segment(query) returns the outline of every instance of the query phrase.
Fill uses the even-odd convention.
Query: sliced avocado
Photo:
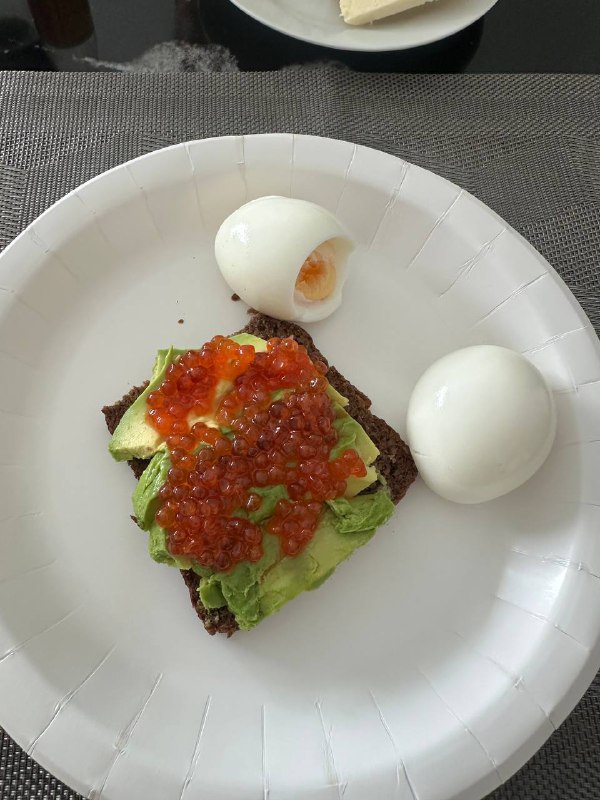
[[[265,532],[263,539],[264,556],[257,564],[240,563],[229,573],[216,573],[203,580],[199,589],[200,600],[208,608],[220,607],[225,603],[233,612],[241,629],[250,629],[303,591],[316,589],[329,577],[338,565],[372,537],[376,529],[386,522],[393,513],[394,507],[386,490],[382,489],[374,494],[332,501],[328,505],[313,539],[299,556],[281,558],[278,538]]]
[[[228,604],[224,596],[220,582],[212,579],[212,575],[201,582],[198,591],[201,602],[205,609],[209,609],[222,608]]]
[[[373,463],[379,455],[379,451],[360,424],[355,420],[340,406],[335,403],[336,419],[333,424],[338,433],[338,442],[331,452],[331,458],[336,459],[345,449],[355,449],[361,457],[367,468],[366,476],[359,478],[352,475],[347,481],[346,497],[354,497],[374,483],[377,479],[377,474]]]
[[[261,582],[259,595],[260,619],[277,611],[287,602],[304,591],[317,589],[332,574],[339,564],[371,539],[376,529],[385,523],[393,514],[394,506],[386,490],[382,489],[373,494],[331,502],[312,541],[300,555],[294,558],[283,558],[266,574]]]
[[[223,583],[223,574],[214,574],[206,577],[199,588],[200,600],[206,608],[217,608],[227,605],[233,610],[234,607],[238,608],[242,617],[251,618],[258,613],[257,581],[262,573],[276,562],[280,556],[279,543],[276,537],[263,532],[263,558],[255,564],[247,562],[239,564],[226,576],[227,580]],[[253,522],[260,525],[271,517],[279,500],[289,497],[286,490],[282,485],[252,488],[251,492],[260,495],[262,499],[261,507],[252,513],[237,511],[236,516],[246,516]]]
[[[335,528],[342,534],[353,534],[370,531],[384,524],[392,515],[395,508],[387,490],[381,489],[374,494],[361,496],[350,499],[342,498],[326,502],[328,506],[335,515]]]
[[[148,549],[152,559],[159,563],[166,564],[181,569],[189,569],[193,566],[191,560],[185,558],[173,556],[169,551],[167,545],[166,532],[154,520],[149,527]]]
[[[338,432],[338,441],[331,453],[331,457],[335,459],[345,450],[349,448],[355,448],[364,462],[368,465],[372,464],[381,453],[361,425],[342,408],[338,405],[335,405],[336,418],[334,425]]]
[[[132,497],[134,513],[139,526],[144,530],[148,530],[152,524],[158,507],[158,492],[167,479],[167,474],[171,465],[167,450],[159,450],[153,457],[150,463],[141,476]]]
[[[215,608],[226,604],[234,614],[239,625],[247,629],[254,627],[261,620],[260,607],[260,585],[261,577],[276,564],[280,556],[280,547],[278,538],[266,532],[263,537],[263,556],[258,563],[242,562],[236,565],[230,573],[215,573],[202,581],[199,588],[199,596],[201,601],[206,608]]]
[[[118,461],[140,458],[144,459],[152,457],[163,444],[165,438],[146,422],[147,405],[146,400],[149,394],[160,386],[164,379],[167,368],[177,357],[188,351],[171,347],[169,350],[162,350],[158,352],[150,382],[146,388],[124,414],[109,443],[109,452]],[[243,333],[230,337],[239,344],[252,344],[257,352],[266,350],[265,340]],[[227,390],[231,384],[224,381],[217,387],[216,396],[217,401]],[[194,421],[201,419],[209,424],[214,420],[211,414],[204,417],[195,418]]]
[[[243,514],[253,522],[258,525],[268,520],[274,514],[277,503],[281,500],[289,498],[286,488],[282,485],[273,485],[275,486],[257,487],[252,487],[249,491],[260,496],[262,500],[260,507],[254,512]],[[241,516],[240,512],[235,512],[235,516]]]
[[[157,355],[150,381],[147,387],[127,410],[123,416],[113,434],[109,444],[109,451],[115,460],[120,461],[135,458],[150,458],[158,449],[163,441],[163,437],[146,422],[147,405],[146,400],[149,394],[157,388],[163,382],[167,368],[181,351],[171,348],[167,350],[160,350]]]
[[[165,531],[154,520],[149,529],[148,549],[150,556],[158,563],[167,565],[182,570],[186,570],[191,569],[203,578],[207,578],[211,575],[211,571],[192,560],[182,556],[173,556],[169,551],[167,545],[167,536]]]
[[[266,351],[267,343],[265,340],[248,333],[240,333],[234,335],[229,338],[241,345],[252,345],[255,349],[256,352],[262,352]]]
[[[349,401],[341,394],[330,384],[328,384],[327,393],[333,403],[338,405],[344,408],[348,405]]]
[[[168,454],[164,449],[155,454],[148,466],[141,475],[133,495],[133,508],[138,525],[144,530],[149,531],[148,548],[151,556],[156,562],[183,569],[188,569],[192,567],[192,562],[188,559],[174,556],[168,551],[166,531],[157,524],[155,517],[158,504],[158,492],[165,481],[170,467],[170,460]]]

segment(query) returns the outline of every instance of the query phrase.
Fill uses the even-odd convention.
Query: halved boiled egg
[[[215,238],[215,256],[223,276],[233,291],[254,309],[279,319],[309,322],[324,319],[341,305],[343,287],[347,277],[347,262],[354,245],[342,223],[328,210],[309,201],[268,195],[248,203],[233,212],[222,224]]]

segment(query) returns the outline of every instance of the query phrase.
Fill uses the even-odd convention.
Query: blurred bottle
[[[175,39],[179,41],[194,44],[207,44],[209,41],[198,6],[189,0],[175,0],[174,13],[175,11]]]
[[[0,0],[0,69],[15,70],[50,70],[54,67],[41,47],[33,18],[29,10],[27,0]]]
[[[96,57],[97,50],[93,20],[88,0],[28,0],[28,5],[41,41],[58,70],[84,70],[90,68],[83,59]]]

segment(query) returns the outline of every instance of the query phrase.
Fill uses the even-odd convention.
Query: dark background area
[[[175,41],[198,45],[222,45],[230,51],[234,59],[224,62],[244,70],[271,70],[297,64],[334,60],[361,71],[417,72],[531,72],[600,73],[600,0],[500,0],[484,19],[442,42],[411,50],[388,53],[357,53],[328,49],[300,42],[275,32],[252,20],[226,0],[0,0],[0,69],[67,70],[111,69],[112,62],[130,62],[162,42]],[[222,68],[223,60],[191,58],[189,54],[175,62],[168,53],[146,60],[146,67],[163,71],[174,69]]]

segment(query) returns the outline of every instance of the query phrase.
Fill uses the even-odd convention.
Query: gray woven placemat
[[[277,131],[290,131],[342,138],[393,153],[439,173],[472,192],[519,230],[560,272],[600,332],[600,78],[595,76],[412,76],[366,75],[334,70],[254,74],[154,75],[0,73],[0,249],[51,203],[83,181],[127,159],[178,141],[217,135]],[[600,800],[600,675],[573,714],[527,766],[491,796],[496,800]],[[0,799],[5,800],[72,800],[79,797],[31,761],[0,729]]]

